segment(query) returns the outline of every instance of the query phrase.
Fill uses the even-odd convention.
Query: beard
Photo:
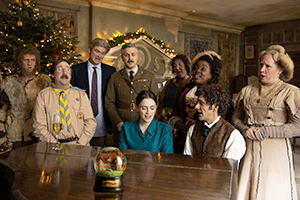
[[[20,68],[20,72],[19,70],[20,76],[28,77],[32,77],[31,76],[35,75],[36,69],[36,67],[34,67],[34,69],[30,72],[28,72],[25,68],[21,67]]]

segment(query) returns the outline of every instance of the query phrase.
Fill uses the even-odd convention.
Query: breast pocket
[[[71,120],[72,125],[72,129],[76,130],[75,131],[75,132],[82,133],[83,128],[84,126],[84,122],[85,114],[83,109],[82,102],[80,96],[75,96],[77,97],[73,98],[69,108]],[[77,135],[78,137],[80,136],[78,135]]]
[[[59,100],[55,100],[55,102],[51,102],[51,99],[50,98],[46,100],[45,103],[44,108],[47,114],[47,115],[51,117],[50,119],[52,120],[54,114],[60,114],[59,109]]]
[[[81,107],[81,101],[79,96],[77,97],[70,103],[69,104],[70,111],[71,115],[77,115],[81,110],[80,111]]]
[[[128,97],[128,93],[129,95],[130,90],[129,86],[124,82],[125,83],[121,82],[118,82],[116,86],[116,88],[117,98],[120,100],[129,98]]]
[[[138,89],[137,89],[139,92],[143,90],[150,90],[150,81],[140,81],[142,82],[138,82],[137,85]]]

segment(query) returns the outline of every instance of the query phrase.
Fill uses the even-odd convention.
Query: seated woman
[[[157,99],[154,93],[150,91],[143,90],[137,95],[136,100],[137,110],[139,114],[139,118],[137,121],[129,122],[125,122],[122,127],[120,135],[119,148],[124,149],[130,149],[151,151],[158,152],[173,153],[173,144],[172,133],[170,125],[166,123],[155,120],[154,117],[156,113],[157,107]]]

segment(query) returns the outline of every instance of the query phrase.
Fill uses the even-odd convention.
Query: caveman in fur
[[[10,147],[16,148],[33,143],[34,139],[32,135],[33,127],[32,112],[38,92],[50,85],[51,80],[49,76],[42,74],[36,75],[36,71],[40,66],[40,53],[36,47],[30,46],[22,46],[16,51],[14,65],[15,73],[1,81],[0,106],[0,153],[8,151],[12,148]]]

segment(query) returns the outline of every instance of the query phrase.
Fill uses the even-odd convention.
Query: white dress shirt
[[[138,71],[138,66],[137,66],[131,69],[129,69],[125,68],[127,72],[128,76],[129,78],[130,76],[130,71],[131,71],[135,72],[133,74],[134,77]]]
[[[96,67],[97,73],[97,84],[98,102],[98,114],[95,118],[95,119],[97,123],[96,131],[95,132],[94,137],[102,137],[106,135],[107,134],[106,127],[104,119],[103,109],[102,96],[102,72],[101,63],[95,66],[89,61],[88,62],[88,72],[89,90],[89,98],[91,102],[92,83],[93,74],[94,70],[93,67]]]

